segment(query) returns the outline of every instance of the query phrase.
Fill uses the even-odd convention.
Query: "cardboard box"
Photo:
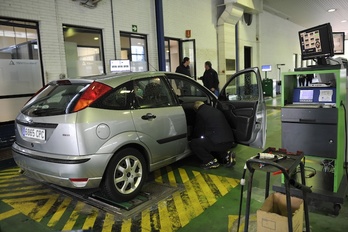
[[[288,232],[288,222],[286,200],[286,195],[279,193],[273,193],[267,198],[261,208],[257,212],[257,232]],[[293,232],[303,232],[303,219],[304,215],[303,206],[303,200],[295,197],[291,197],[292,218],[293,224]]]

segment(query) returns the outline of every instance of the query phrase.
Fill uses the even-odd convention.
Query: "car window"
[[[53,85],[49,85],[36,96],[36,100],[31,104],[24,107],[21,113],[31,116],[50,116],[64,114],[68,112],[67,108],[71,105],[74,100],[79,93],[87,84],[79,84],[59,85],[55,85],[51,84]]]
[[[131,81],[127,83],[123,84],[115,88],[100,99],[97,102],[93,103],[92,107],[116,110],[123,110],[130,109],[131,105],[130,105],[132,97],[132,88]]]
[[[220,93],[224,95],[224,99],[231,101],[257,101],[259,98],[259,89],[257,83],[257,77],[255,72],[247,72],[249,73],[245,73],[238,76],[227,85],[223,93]]]
[[[203,88],[197,83],[191,80],[186,80],[186,79],[179,76],[173,75],[167,75],[167,77],[174,92],[178,97],[207,97],[207,94],[202,90]]]
[[[143,108],[152,108],[172,106],[176,104],[174,97],[165,81],[163,77],[153,77],[134,81],[134,92],[136,99],[136,103],[138,107]]]

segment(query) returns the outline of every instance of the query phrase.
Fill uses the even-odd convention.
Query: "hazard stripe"
[[[171,195],[139,213],[131,218],[121,220],[118,216],[103,211],[79,201],[56,192],[21,175],[18,168],[4,170],[0,171],[0,200],[12,207],[13,209],[0,214],[0,220],[4,220],[11,217],[15,217],[21,213],[34,220],[55,231],[66,230],[89,230],[106,232],[119,231],[142,231],[146,232],[151,231],[175,231],[185,226],[194,218],[198,216],[211,206],[221,197],[225,195],[239,184],[238,180],[228,177],[224,177],[193,170],[188,170],[184,168],[175,168],[168,166],[153,172],[154,180],[159,184],[165,184],[175,187],[179,187],[178,190]]]

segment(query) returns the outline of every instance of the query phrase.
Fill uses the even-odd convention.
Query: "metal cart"
[[[305,221],[306,227],[306,231],[310,231],[309,219],[308,206],[307,202],[306,197],[307,192],[311,192],[310,188],[305,185],[305,176],[304,165],[302,161],[304,154],[300,152],[295,153],[288,153],[286,150],[282,149],[277,150],[273,148],[269,148],[264,151],[264,153],[270,153],[275,154],[277,158],[270,160],[257,158],[257,157],[247,160],[246,165],[250,173],[248,180],[247,197],[246,201],[245,222],[244,232],[248,232],[249,222],[250,208],[252,188],[253,178],[255,171],[262,171],[266,172],[266,178],[265,199],[269,196],[270,180],[271,173],[276,174],[283,174],[284,178],[284,182],[286,199],[288,218],[288,225],[289,231],[293,231],[290,189],[290,185],[302,190],[303,197],[304,211]],[[300,166],[301,180],[302,184],[298,183],[291,179],[290,174],[296,170],[298,166]]]

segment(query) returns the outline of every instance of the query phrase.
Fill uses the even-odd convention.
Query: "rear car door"
[[[266,107],[263,96],[261,76],[258,68],[248,68],[233,75],[222,89],[219,96],[219,101],[218,108],[223,111],[230,124],[235,136],[236,142],[245,145],[257,148],[264,148],[266,140],[266,131],[267,127],[266,114]]]
[[[187,144],[187,131],[185,114],[181,106],[177,102],[168,84],[162,75],[136,80],[134,80],[135,105],[135,109],[131,111],[135,127],[141,141],[148,147],[152,154],[152,163],[156,163],[168,159],[173,158],[185,151]]]

